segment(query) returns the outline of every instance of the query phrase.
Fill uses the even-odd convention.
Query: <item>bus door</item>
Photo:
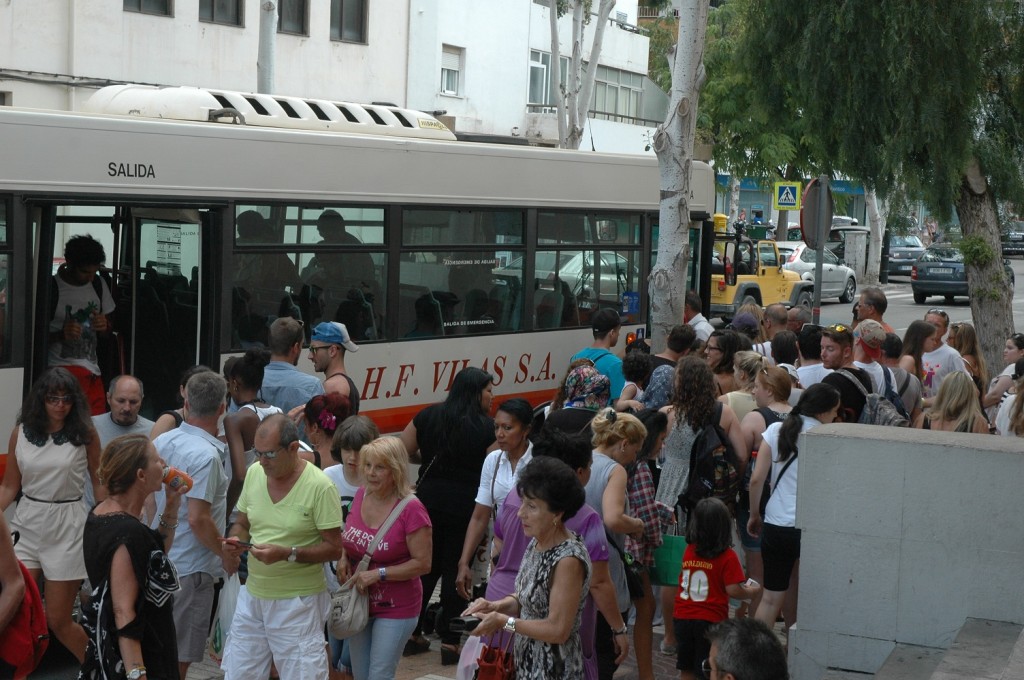
[[[118,311],[117,327],[123,338],[122,356],[126,370],[143,381],[145,392],[143,415],[152,419],[162,411],[178,406],[180,377],[187,368],[202,363],[218,370],[214,341],[213,268],[207,264],[211,256],[209,237],[217,232],[213,224],[220,221],[220,212],[212,210],[151,208],[125,208],[121,222],[120,255],[117,265]]]
[[[63,261],[64,245],[72,236],[89,234],[103,245],[106,258],[101,274],[116,303],[111,333],[97,337],[97,358],[105,386],[113,376],[126,373],[139,377],[144,386],[143,416],[153,419],[161,411],[177,407],[180,376],[185,369],[201,362],[216,368],[214,309],[215,267],[208,265],[221,216],[219,210],[138,207],[109,204],[104,205],[62,204],[58,201],[40,206],[37,232],[36,317],[32,361],[32,375],[26,378],[26,388],[49,365],[49,324],[56,315],[53,278]]]

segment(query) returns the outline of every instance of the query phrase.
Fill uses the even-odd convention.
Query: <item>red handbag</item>
[[[515,667],[512,648],[512,642],[514,635],[508,634],[504,647],[496,645],[488,645],[484,647],[478,660],[477,680],[515,680]]]

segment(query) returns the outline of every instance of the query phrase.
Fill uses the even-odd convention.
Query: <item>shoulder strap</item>
[[[760,407],[755,410],[761,415],[765,422],[766,427],[780,420],[774,411],[767,407]]]
[[[492,521],[496,521],[497,504],[494,501],[494,488],[496,481],[496,477],[500,468],[501,456],[502,451],[498,449],[498,454],[490,486],[491,508],[491,517]],[[511,460],[510,462],[510,468],[511,466]]]
[[[888,367],[882,365],[882,369],[886,393],[893,391],[891,371]]]
[[[367,569],[372,556],[380,542],[398,518],[405,507],[414,497],[410,494],[401,499],[378,530],[373,540],[369,545],[365,554],[354,573],[358,573]]]
[[[905,379],[902,383],[897,385],[897,390],[898,394],[902,395],[902,394],[906,389],[911,379],[911,376],[909,372],[904,371],[905,373]]]
[[[855,385],[865,398],[868,398],[869,393],[857,377],[846,369],[839,369],[835,371],[846,378]]]
[[[798,451],[794,451],[792,456],[788,459],[776,478],[773,485],[773,489],[778,487],[779,482],[792,463],[795,461],[798,455]]]
[[[589,358],[593,362],[596,368],[597,362],[606,357],[612,354],[610,351],[604,351],[595,358],[583,357],[584,358]]]

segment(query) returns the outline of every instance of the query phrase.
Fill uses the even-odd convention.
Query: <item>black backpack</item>
[[[699,432],[691,450],[689,471],[685,488],[679,498],[679,502],[687,516],[701,499],[712,497],[720,498],[734,514],[738,493],[741,488],[741,478],[738,471],[739,465],[736,453],[723,429],[719,426],[724,406],[717,401],[711,420]]]

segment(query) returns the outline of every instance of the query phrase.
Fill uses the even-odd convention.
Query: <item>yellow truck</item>
[[[716,236],[714,246],[714,259],[712,263],[710,314],[730,321],[742,304],[753,303],[763,307],[775,303],[781,303],[788,307],[799,305],[810,309],[813,299],[813,283],[801,279],[797,273],[783,269],[783,261],[774,240],[753,240],[742,235],[721,235]]]

